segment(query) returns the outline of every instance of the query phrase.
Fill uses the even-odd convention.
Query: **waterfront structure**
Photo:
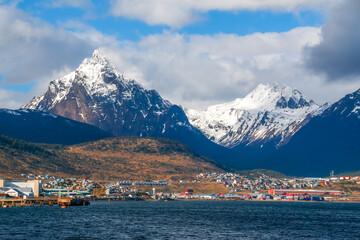
[[[284,195],[288,194],[297,195],[306,195],[304,194],[313,195],[340,195],[344,194],[340,191],[336,190],[322,190],[304,189],[270,189],[269,192],[269,194],[274,195]]]
[[[9,197],[9,195],[5,193],[0,193],[0,199],[5,199]]]
[[[20,197],[39,197],[42,191],[42,185],[41,180],[34,180],[23,182],[25,181],[14,181],[0,180],[0,191],[9,195],[9,196]]]
[[[10,188],[12,189],[7,190],[5,193],[9,195],[11,197],[21,197],[25,198],[30,197],[34,197],[34,193],[33,193],[31,188],[20,188],[16,189]]]

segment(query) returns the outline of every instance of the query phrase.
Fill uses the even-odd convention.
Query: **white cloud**
[[[67,71],[73,70],[83,59],[91,54],[93,50],[104,44],[108,46],[112,46],[117,44],[115,39],[102,34],[90,27],[72,22],[61,24],[59,29],[37,18],[32,17],[23,11],[17,9],[15,5],[0,5],[0,75],[4,79],[0,84],[14,85],[25,84],[36,82],[37,84],[29,94],[33,95],[20,94],[30,101],[32,96],[37,95],[46,89],[48,82],[65,74],[64,68]],[[2,89],[2,101],[5,101],[6,96],[12,96],[13,91],[7,91]],[[15,106],[19,99],[15,101],[8,99],[11,106]],[[8,106],[4,102],[0,102],[0,106]],[[70,28],[75,31],[66,30]]]
[[[100,51],[108,56],[120,72],[138,81],[147,88],[156,90],[165,98],[176,104],[180,104],[189,108],[204,108],[211,104],[226,102],[245,95],[260,83],[270,83],[277,82],[286,84],[297,88],[309,97],[320,102],[334,101],[359,86],[359,80],[340,84],[335,82],[329,83],[320,76],[314,75],[307,69],[303,67],[302,49],[306,46],[313,46],[319,43],[321,38],[320,28],[307,27],[294,29],[288,32],[280,33],[257,33],[245,36],[240,36],[232,34],[205,35],[183,35],[169,32],[145,37],[138,42],[124,41],[119,42],[113,37],[107,36],[80,22],[72,21],[60,24],[60,28],[56,28],[38,19],[32,18],[25,13],[12,7],[0,7],[0,62],[0,76],[3,76],[5,84],[23,84],[36,81],[37,85],[29,94],[21,94],[21,98],[16,98],[16,93],[9,91],[0,88],[0,106],[20,106],[30,100],[32,96],[41,94],[46,90],[48,82],[62,76],[71,71],[80,64],[83,59],[91,54],[94,49],[100,47]]]
[[[221,0],[223,1],[215,0],[113,0],[112,2],[111,13],[115,16],[117,16],[140,20],[145,22],[150,25],[166,25],[177,28],[190,24],[202,18],[202,14],[212,10],[227,11],[252,10],[268,10],[290,12],[295,12],[302,9],[315,8],[321,9],[330,7],[343,0],[315,0],[259,0]]]
[[[29,94],[25,93],[18,94],[20,93],[16,91],[7,90],[2,88],[0,88],[0,108],[3,108],[16,109],[20,106],[24,104],[24,102],[29,101],[30,97]]]
[[[307,27],[294,29],[288,32],[280,33],[257,33],[246,36],[223,34],[212,36],[190,35],[191,36],[165,32],[163,34],[147,36],[138,42],[128,42],[120,48],[110,48],[104,47],[99,50],[110,58],[120,72],[137,80],[147,88],[155,89],[165,98],[176,104],[180,104],[189,108],[204,108],[212,104],[220,103],[233,100],[244,96],[252,90],[260,83],[270,83],[279,82],[297,88],[307,96],[321,103],[337,100],[347,93],[356,89],[354,82],[345,84],[328,83],[322,78],[313,74],[303,67],[302,50],[304,46],[312,46],[320,42],[320,28]]]
[[[55,69],[59,69],[66,65],[71,66],[92,52],[94,47],[92,44],[81,39],[74,34],[63,29],[58,29],[38,19],[30,17],[22,11],[10,6],[0,6],[0,60],[2,64],[0,64],[0,75],[4,78],[4,82],[8,84],[22,84],[40,80]]]
[[[312,70],[321,74],[325,74],[329,81],[352,81],[354,77],[356,78],[360,76],[360,28],[358,23],[360,20],[360,0],[347,0],[342,4],[340,4],[332,11],[328,20],[322,28],[322,40],[318,45],[308,48],[304,51],[307,62],[307,67]]]
[[[330,89],[322,79],[307,72],[302,66],[302,57],[301,53],[304,46],[312,46],[320,42],[320,28],[306,28],[297,28],[285,33],[258,33],[246,36],[223,34],[212,36],[192,35],[188,36],[166,32],[162,34],[148,36],[137,42],[128,42],[117,49],[105,47],[101,48],[101,52],[105,53],[119,70],[126,75],[134,78],[146,87],[158,90],[161,95],[175,103],[194,108],[203,108],[211,104],[229,101],[245,95],[260,83],[272,83],[277,82],[284,83],[297,88],[316,100],[323,102],[329,100],[335,100],[345,92],[338,89],[336,94],[335,88],[331,88],[331,93],[322,90]],[[340,89],[344,89],[349,86],[344,86]],[[317,90],[312,89],[316,86]]]

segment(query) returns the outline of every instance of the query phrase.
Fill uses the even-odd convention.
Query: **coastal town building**
[[[340,191],[336,190],[322,190],[304,189],[270,189],[269,192],[269,194],[276,195],[284,195],[288,194],[297,195],[303,195],[308,194],[308,195],[312,194],[323,195],[340,195],[344,194]]]
[[[9,196],[18,197],[39,197],[42,191],[42,185],[41,180],[37,180],[23,181],[14,181],[0,180],[0,193],[5,193],[9,195]]]

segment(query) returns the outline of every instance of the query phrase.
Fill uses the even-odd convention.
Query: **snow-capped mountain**
[[[167,114],[173,105],[169,101],[163,100],[156,91],[144,89],[140,84],[121,75],[107,59],[95,51],[91,58],[86,58],[77,69],[64,77],[50,82],[48,91],[44,94],[35,98],[28,104],[22,107],[28,109],[36,109],[49,112],[79,121],[88,123],[97,126],[102,129],[111,132],[115,135],[128,135],[149,136],[154,131],[153,126],[150,122],[159,122],[162,117]],[[166,131],[170,126],[164,123],[162,126],[162,131]],[[187,124],[181,121],[175,124]]]
[[[360,89],[358,89],[358,90],[352,93],[347,95],[343,98],[338,101],[325,110],[321,116],[324,117],[332,115],[342,119],[349,119],[351,118],[356,119],[360,119]]]
[[[183,110],[179,107],[162,98],[155,90],[147,90],[134,80],[129,79],[119,73],[109,61],[96,50],[91,57],[85,59],[75,71],[59,79],[50,82],[47,92],[40,96],[36,97],[28,104],[22,107],[24,109],[35,109],[44,111],[96,126],[116,136],[164,137],[180,141],[196,150],[203,148],[212,143],[197,129],[190,124]],[[198,153],[203,153],[203,151],[198,151]]]
[[[142,122],[157,121],[173,106],[170,102],[162,99],[156,91],[152,90],[146,90],[139,84],[121,75],[106,58],[100,55],[96,50],[90,58],[85,59],[77,69],[64,77],[50,82],[48,91],[43,95],[36,97],[28,104],[22,107],[28,109],[36,109],[49,112],[79,121],[88,123],[97,126],[102,129],[111,132],[115,135],[131,135],[133,134],[147,136],[152,130],[148,124],[138,125]],[[163,126],[165,131],[167,126]]]
[[[199,129],[211,140],[225,147],[232,148],[239,145],[258,146],[271,142],[277,146],[277,147],[287,143],[291,137],[315,115],[323,111],[323,107],[320,106],[313,101],[306,98],[297,90],[284,85],[275,84],[273,85],[265,85],[261,84],[244,98],[239,98],[232,102],[216,105],[209,107],[204,111],[191,110],[187,110],[187,115],[191,124]]]
[[[327,176],[332,169],[336,174],[347,172],[360,171],[360,88],[356,91],[347,95],[333,104],[321,114],[312,118],[309,123],[298,131],[286,145],[273,154],[253,165],[251,167],[262,167],[284,172],[290,175],[307,176]]]

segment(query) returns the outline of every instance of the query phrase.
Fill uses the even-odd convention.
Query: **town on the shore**
[[[13,199],[60,198],[87,198],[91,200],[194,200],[250,200],[295,201],[360,201],[360,197],[351,193],[346,191],[338,190],[338,186],[346,186],[346,184],[354,187],[349,190],[360,187],[360,176],[348,176],[321,178],[278,178],[267,176],[261,173],[258,177],[245,176],[235,173],[200,173],[191,180],[166,181],[160,180],[155,181],[149,180],[135,181],[130,180],[113,182],[98,181],[87,178],[81,178],[83,179],[59,177],[48,175],[21,174],[21,181],[0,180],[0,204],[3,205]],[[218,192],[206,193],[195,190],[203,184],[222,187],[224,192]],[[177,189],[182,188],[182,191],[174,192],[172,186],[177,186]]]

